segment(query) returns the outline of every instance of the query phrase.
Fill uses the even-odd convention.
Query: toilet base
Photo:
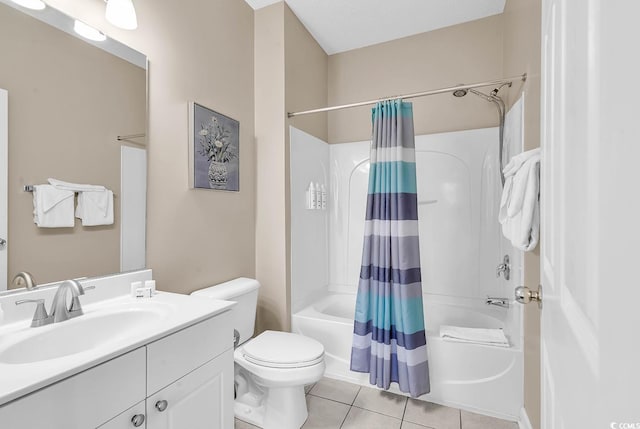
[[[264,394],[258,406],[257,401],[256,392],[248,391],[238,396],[234,403],[234,412],[236,417],[246,422],[265,429],[300,429],[306,420],[308,415],[304,390],[304,386],[293,386],[291,387],[284,387],[264,388]]]

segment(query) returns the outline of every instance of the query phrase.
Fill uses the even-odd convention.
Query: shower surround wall
[[[292,313],[296,313],[327,294],[328,274],[328,216],[329,210],[311,210],[306,208],[307,191],[311,182],[322,184],[329,190],[329,146],[321,140],[295,128],[290,126],[291,150],[291,249],[291,284],[296,286],[291,288],[291,301]]]
[[[521,258],[500,235],[497,214],[500,196],[497,153],[498,128],[416,136],[416,155],[425,316],[433,392],[421,398],[504,418],[517,419],[522,403],[522,327],[520,306],[514,304],[508,309],[485,305],[486,296],[509,297],[521,277]],[[331,145],[291,127],[291,268],[292,330],[317,339],[326,347],[327,376],[367,385],[368,375],[349,372],[349,364],[355,302],[361,259],[369,164],[369,141]],[[441,324],[504,329],[511,343],[510,349],[442,341],[438,336]],[[327,211],[305,210],[305,192],[310,182],[329,181]],[[512,280],[496,279],[495,268],[507,252],[512,257]],[[511,153],[521,151],[515,147]]]

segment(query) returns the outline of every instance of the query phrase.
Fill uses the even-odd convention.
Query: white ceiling
[[[506,0],[285,0],[288,5],[322,47],[329,55],[358,48],[388,41],[498,14],[503,12]],[[281,0],[244,0],[256,10]]]

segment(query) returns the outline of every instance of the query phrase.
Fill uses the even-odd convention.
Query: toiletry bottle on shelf
[[[156,294],[156,284],[155,280],[146,280],[144,283],[145,288],[149,288],[150,290],[151,296],[152,296]]]
[[[321,189],[319,183],[316,182],[315,184],[316,196],[316,209],[321,209]]]
[[[321,186],[321,209],[324,210],[326,209],[327,197],[326,189],[324,183]]]
[[[315,186],[313,182],[311,182],[308,189],[307,194],[308,201],[307,205],[308,209],[316,209],[316,191]]]
[[[137,290],[141,288],[142,286],[142,282],[140,281],[135,281],[137,282],[132,282],[130,288],[130,293],[131,297],[136,298],[137,296]]]

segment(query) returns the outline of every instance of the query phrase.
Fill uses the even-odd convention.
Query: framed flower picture
[[[231,191],[239,191],[239,122],[199,104],[194,102],[189,102],[189,184],[191,188],[200,189],[211,189]]]

